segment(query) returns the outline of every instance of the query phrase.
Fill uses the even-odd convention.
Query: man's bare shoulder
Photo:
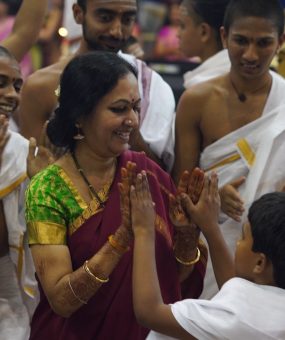
[[[180,121],[182,125],[189,123],[193,125],[200,124],[200,123],[204,116],[209,114],[217,108],[227,96],[228,91],[225,85],[226,83],[226,75],[225,75],[194,85],[190,88],[184,91],[179,101],[177,109],[178,122]]]
[[[225,85],[227,77],[227,75],[224,75],[217,77],[194,85],[186,90],[185,91],[185,95],[188,99],[200,101],[204,102],[205,98],[209,99],[218,95],[225,92],[227,90]]]
[[[73,57],[67,57],[61,59],[61,60],[56,63],[46,67],[38,70],[29,76],[25,83],[25,87],[27,91],[27,89],[38,91],[42,91],[43,89],[47,91],[52,90],[54,91],[57,88],[61,74],[63,71],[65,67],[71,59]]]

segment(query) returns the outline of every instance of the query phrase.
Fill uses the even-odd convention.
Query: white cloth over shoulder
[[[174,143],[173,126],[175,119],[175,99],[172,91],[170,87],[162,78],[159,74],[152,70],[142,61],[130,55],[119,52],[119,55],[134,65],[135,65],[138,71],[138,77],[139,89],[142,101],[142,105],[140,117],[140,130],[142,137],[156,155],[163,161],[167,168],[167,170],[171,170],[174,160]]]
[[[217,295],[210,300],[199,300],[189,299],[178,302],[171,306],[172,312],[178,323],[190,334],[198,339],[205,340],[223,339],[234,340],[254,340],[258,339],[267,340],[285,340],[285,325],[284,321],[285,313],[285,290],[277,287],[256,284],[240,278],[234,278],[225,283]],[[147,339],[170,339],[160,335],[156,338],[156,333],[151,332]]]
[[[245,203],[245,211],[243,221],[247,215],[247,209],[255,199],[257,199],[262,194],[281,189],[281,185],[285,177],[284,167],[285,161],[285,148],[283,140],[285,132],[285,80],[275,73],[271,73],[273,78],[271,90],[262,114],[260,118],[225,136],[207,147],[200,156],[200,167],[208,171],[215,169],[219,177],[219,185],[220,187],[242,176],[246,177],[245,183],[238,188],[239,192]],[[235,245],[240,235],[241,231],[242,223],[236,222],[224,214],[220,214],[220,227],[226,242],[232,253],[234,253]],[[214,275],[211,260],[209,259],[207,265],[207,269],[204,284],[204,288],[201,298],[210,298],[215,295],[218,289]]]
[[[229,72],[231,66],[228,54],[228,50],[226,49],[220,51],[211,57],[206,60],[200,65],[192,71],[189,71],[184,74],[184,87],[187,89],[194,85],[208,80],[219,76]]]
[[[16,279],[11,276],[8,278],[10,283],[13,287],[15,293],[15,298],[9,301],[9,297],[5,296],[3,292],[7,291],[3,285],[7,285],[7,281],[2,277],[0,284],[0,289],[3,294],[0,298],[5,299],[7,303],[11,303],[11,310],[14,310],[16,295],[19,298],[18,305],[25,305],[21,313],[27,312],[27,321],[26,326],[29,331],[29,315],[31,316],[37,302],[37,285],[34,274],[35,272],[30,250],[28,246],[24,213],[24,193],[27,185],[26,164],[26,160],[28,153],[28,141],[16,132],[10,131],[10,137],[4,149],[2,156],[2,161],[0,173],[0,198],[3,204],[8,233],[9,251],[9,257],[13,263],[6,263],[7,274],[12,266],[15,273]],[[5,330],[1,328],[1,334],[5,334]],[[2,272],[5,268],[0,268]],[[17,340],[16,335],[13,339]],[[15,327],[15,335],[16,333],[16,325]],[[18,293],[15,292],[17,288]]]

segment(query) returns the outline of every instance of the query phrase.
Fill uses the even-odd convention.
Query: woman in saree
[[[67,66],[63,73],[60,84],[59,105],[53,118],[47,126],[47,133],[52,143],[66,150],[65,154],[54,163],[33,177],[26,194],[26,216],[29,233],[29,240],[40,288],[40,301],[32,320],[30,339],[85,339],[144,339],[150,331],[137,325],[132,306],[132,290],[131,286],[133,238],[129,213],[129,189],[136,172],[146,170],[155,206],[157,235],[156,248],[158,274],[165,303],[171,303],[185,297],[198,297],[201,291],[205,269],[205,252],[202,245],[198,245],[199,233],[188,217],[180,213],[179,204],[174,197],[176,190],[169,175],[142,153],[128,151],[128,144],[132,131],[137,129],[141,102],[139,95],[136,70],[128,63],[113,53],[95,52],[74,58]],[[180,190],[188,191],[187,173],[182,180]]]

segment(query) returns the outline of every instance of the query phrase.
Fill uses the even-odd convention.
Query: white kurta
[[[171,170],[174,159],[174,142],[173,127],[175,119],[175,99],[172,91],[170,87],[162,78],[159,74],[149,68],[145,63],[131,55],[120,53],[118,54],[137,67],[138,71],[138,81],[140,94],[142,101],[142,105],[140,117],[140,131],[143,138],[153,152],[163,161],[167,168],[167,170]]]
[[[226,339],[231,340],[274,340],[281,340],[285,339],[285,290],[277,287],[256,284],[240,278],[233,278],[225,283],[219,292],[210,300],[199,300],[189,299],[178,302],[171,306],[172,313],[179,324],[190,334],[200,340],[222,340]],[[152,332],[148,336],[147,340],[170,339],[172,338]]]
[[[247,210],[252,202],[263,194],[273,191],[280,190],[285,182],[285,174],[284,170],[285,158],[285,148],[283,149],[282,137],[285,133],[285,80],[275,73],[272,73],[273,80],[271,90],[263,112],[260,118],[225,136],[207,147],[200,156],[200,167],[207,170],[215,169],[219,177],[219,185],[220,187],[242,176],[246,177],[245,183],[239,187],[239,191],[245,203],[245,212],[243,218],[243,222],[246,218],[247,214]],[[234,253],[235,246],[241,232],[242,223],[236,222],[222,213],[220,216],[220,227],[226,242],[232,253]],[[214,275],[211,260],[209,259],[207,265],[207,269],[204,284],[204,288],[201,298],[208,299],[215,295],[218,289]],[[274,157],[274,160],[269,157]]]
[[[196,84],[209,80],[227,73],[230,71],[231,64],[228,55],[227,49],[225,49],[220,51],[211,57],[206,60],[200,65],[192,71],[189,71],[184,74],[184,87],[187,89]]]
[[[26,160],[28,152],[28,141],[16,132],[9,131],[11,135],[3,151],[1,168],[0,173],[0,198],[3,203],[5,217],[8,231],[9,251],[9,255],[1,259],[0,266],[0,297],[1,301],[0,316],[1,321],[0,338],[18,340],[27,339],[27,334],[29,334],[29,319],[33,312],[37,301],[36,297],[37,293],[37,285],[34,274],[35,272],[30,250],[28,246],[24,213],[24,192],[27,184],[26,165]],[[13,326],[11,331],[11,323]]]

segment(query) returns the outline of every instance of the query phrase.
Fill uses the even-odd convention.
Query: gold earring
[[[77,134],[73,136],[73,139],[76,140],[81,140],[85,138],[86,137],[82,134],[80,125],[79,124],[75,124],[75,126],[77,129]]]

